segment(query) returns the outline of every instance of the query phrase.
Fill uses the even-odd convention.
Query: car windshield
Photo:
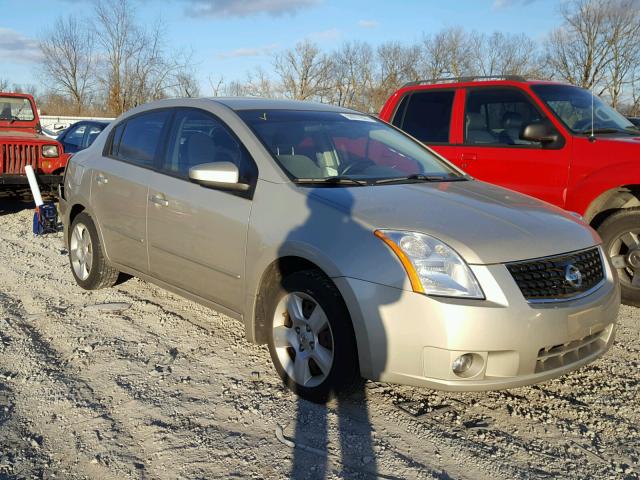
[[[33,121],[35,117],[31,104],[28,98],[14,97],[8,97],[0,96],[0,121]]]
[[[461,180],[465,177],[420,144],[402,133],[380,121],[363,114],[318,111],[264,110],[238,111],[239,116],[243,119],[292,179],[299,183],[331,183],[345,185],[367,185],[381,180],[380,184],[397,182]]]
[[[573,133],[592,133],[592,118],[593,120],[593,133],[614,133],[618,132],[631,133],[637,133],[633,124],[618,112],[587,90],[577,87],[565,85],[535,85],[531,87],[535,92]]]

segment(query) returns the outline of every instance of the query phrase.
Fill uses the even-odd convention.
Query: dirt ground
[[[112,289],[87,293],[74,284],[60,234],[34,239],[31,233],[32,209],[26,204],[0,197],[0,478],[199,479],[224,478],[380,478],[497,479],[553,478],[640,479],[640,309],[622,307],[616,343],[606,356],[584,369],[541,385],[491,393],[455,394],[369,382],[363,392],[324,407],[301,401],[282,387],[271,366],[267,349],[245,342],[242,327],[233,320],[134,278]]]

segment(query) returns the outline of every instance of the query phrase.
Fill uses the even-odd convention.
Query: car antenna
[[[591,97],[591,133],[589,137],[589,141],[593,142],[596,140],[594,132],[594,82],[592,82],[591,88],[591,92],[592,96]]]

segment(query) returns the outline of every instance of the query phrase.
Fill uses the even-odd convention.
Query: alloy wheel
[[[611,241],[608,254],[614,267],[618,272],[621,283],[628,285],[634,288],[640,288],[640,229],[636,229],[629,231],[623,232]]]
[[[93,248],[90,234],[86,226],[82,223],[78,223],[73,230],[70,240],[70,254],[72,267],[77,277],[81,280],[85,280],[90,276],[93,260]]]
[[[314,298],[304,292],[293,292],[284,296],[279,302],[275,311],[273,325],[273,342],[280,364],[290,378],[294,380],[298,385],[309,388],[317,387],[325,380],[331,371],[334,359],[334,339],[332,330],[325,312]]]

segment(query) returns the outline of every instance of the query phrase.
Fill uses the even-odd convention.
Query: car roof
[[[282,99],[269,99],[254,97],[212,97],[204,99],[221,104],[235,111],[248,110],[299,110],[316,111],[339,112],[355,112],[345,108],[327,104],[305,101]]]
[[[564,82],[544,80],[517,78],[504,78],[504,79],[489,77],[463,77],[461,78],[452,78],[450,79],[444,78],[425,80],[410,82],[402,86],[399,90],[429,89],[436,88],[455,88],[466,87],[489,86],[511,86],[534,85],[553,85],[572,86]]]

